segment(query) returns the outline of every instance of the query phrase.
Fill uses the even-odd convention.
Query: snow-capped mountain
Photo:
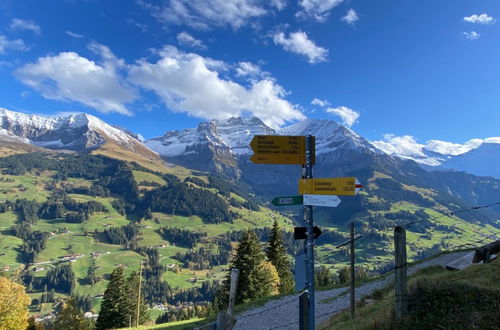
[[[370,150],[376,153],[381,152],[377,149],[365,139],[350,129],[331,120],[319,119],[308,119],[280,129],[277,133],[281,135],[314,135],[316,138],[316,155],[331,153],[340,147],[350,149],[360,148]]]
[[[25,143],[49,149],[61,149],[77,151],[82,151],[95,149],[107,143],[114,143],[124,148],[140,154],[148,158],[158,158],[157,154],[145,146],[138,140],[124,131],[106,124],[105,122],[93,116],[82,113],[59,116],[47,116],[27,114],[11,111],[6,109],[0,108],[0,140]]]
[[[202,123],[196,128],[172,131],[168,132],[163,136],[147,140],[146,144],[162,155],[168,157],[177,156],[192,152],[193,146],[200,144],[208,144],[222,148],[229,148],[235,155],[244,155],[252,152],[249,146],[253,136],[274,134],[281,135],[306,135],[310,134],[316,136],[316,148],[318,154],[332,152],[341,145],[356,148],[360,147],[370,149],[375,152],[381,152],[366,140],[351,130],[331,120],[308,119],[284,128],[276,130],[269,127],[256,117],[246,118],[233,118],[225,120],[214,120]]]
[[[154,138],[144,142],[148,147],[157,152],[163,157],[174,163],[194,169],[213,171],[227,174],[231,176],[237,177],[241,174],[238,168],[238,159],[239,155],[252,153],[249,147],[250,142],[254,135],[265,134],[276,134],[274,130],[264,124],[260,119],[254,117],[252,118],[230,118],[226,120],[214,120],[207,122],[200,123],[197,128],[171,131],[160,137]]]
[[[480,176],[490,176],[500,178],[500,144],[496,143],[482,143],[479,147],[459,155],[451,157],[438,166],[444,169],[450,169],[462,171]]]
[[[373,141],[373,145],[385,153],[392,156],[407,160],[412,160],[416,162],[426,170],[430,170],[447,171],[452,170],[465,172],[479,176],[490,176],[500,178],[500,143],[493,143],[483,142],[476,145],[472,148],[464,148],[461,154],[454,151],[447,153],[442,153],[430,150],[424,145],[417,145],[407,148],[399,148],[393,147],[389,144],[382,141]]]
[[[269,127],[256,117],[250,118],[230,118],[226,120],[214,120],[202,123],[196,128],[172,131],[168,132],[163,136],[151,139],[145,142],[147,146],[172,162],[194,169],[214,171],[239,177],[243,164],[249,162],[248,157],[252,152],[249,146],[253,136],[274,134],[281,135],[305,135],[310,134],[316,136],[316,152],[319,157],[323,156],[323,160],[328,157],[343,151],[349,150],[359,152],[382,153],[362,137],[351,130],[331,120],[308,119],[284,128],[276,130]]]

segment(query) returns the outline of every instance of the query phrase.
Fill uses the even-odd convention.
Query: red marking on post
[[[364,186],[360,184],[356,184],[355,187],[356,188],[361,188]]]

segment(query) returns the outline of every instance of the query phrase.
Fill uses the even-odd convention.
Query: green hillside
[[[197,304],[212,300],[216,282],[224,277],[232,248],[240,230],[253,227],[263,243],[269,232],[262,227],[270,227],[276,219],[287,232],[286,243],[290,256],[301,250],[302,243],[292,239],[293,218],[301,218],[301,208],[272,209],[246,185],[227,181],[223,178],[178,167],[162,167],[158,164],[129,163],[101,155],[27,153],[0,158],[0,249],[0,268],[6,275],[21,277],[34,301],[30,311],[34,314],[45,314],[52,310],[60,297],[75,295],[90,303],[94,311],[98,311],[109,273],[119,265],[125,265],[127,273],[139,270],[140,260],[156,260],[150,253],[157,254],[159,264],[146,264],[146,269],[162,266],[161,279],[147,284],[146,297],[152,305],[191,302]],[[374,274],[390,266],[392,259],[392,229],[395,224],[414,222],[408,229],[409,260],[417,260],[452,245],[462,244],[497,231],[499,223],[479,213],[447,214],[460,206],[434,190],[402,183],[386,174],[374,171],[368,179],[364,190],[356,197],[344,197],[340,208],[333,209],[316,208],[315,220],[324,232],[317,242],[318,263],[326,266],[335,272],[348,264],[348,252],[334,248],[348,237],[348,224],[341,215],[347,214],[358,223],[355,231],[363,236],[356,246],[357,264]],[[68,263],[74,275],[73,283],[66,283],[70,289],[65,290],[56,285],[54,301],[41,303],[50,276]],[[162,312],[153,308],[154,316]]]
[[[291,227],[291,220],[268,208],[260,207],[253,201],[245,207],[247,199],[232,191],[228,184],[217,183],[202,173],[187,175],[188,171],[183,169],[178,177],[170,173],[156,172],[138,165],[128,164],[100,156],[76,156],[60,155],[57,159],[49,155],[25,154],[0,159],[2,174],[0,181],[0,244],[3,252],[0,258],[0,269],[7,275],[21,274],[32,278],[27,281],[31,298],[39,298],[44,290],[35,283],[43,281],[49,271],[67,262],[62,261],[62,256],[73,256],[69,262],[77,280],[71,294],[92,297],[94,308],[98,310],[102,295],[107,284],[107,277],[115,267],[121,264],[125,266],[128,273],[139,268],[139,262],[145,258],[140,252],[140,247],[152,247],[159,251],[161,264],[166,270],[161,278],[172,288],[172,294],[177,290],[198,287],[222,276],[225,263],[206,267],[186,267],[179,257],[203,247],[216,251],[218,242],[228,231],[236,231],[251,227],[269,227],[275,218],[285,227]],[[217,203],[221,203],[221,211],[229,218],[222,221],[209,220],[211,209],[201,210],[203,216],[191,214],[189,209],[173,212],[149,210],[146,216],[143,210],[134,213],[131,208],[138,207],[147,193],[171,185],[181,185],[187,187],[185,193],[204,192],[200,197],[211,198]],[[23,239],[16,236],[16,228],[22,224],[29,225],[29,232],[46,233],[47,238],[43,247],[29,264],[23,249]],[[194,232],[204,235],[202,239],[188,246],[167,240],[161,233],[161,228],[177,228],[186,233]],[[109,241],[106,232],[113,228],[122,228],[131,224],[138,230],[133,242],[120,243]],[[89,203],[97,203],[102,210],[86,213],[82,219],[68,219],[69,214],[79,214],[69,208],[82,208]],[[61,205],[65,210],[56,215],[42,216],[52,206]],[[42,313],[50,311],[50,307],[44,304],[31,306],[32,313]],[[95,283],[89,283],[89,273],[91,269],[94,277],[100,280]],[[56,297],[69,293],[56,291]],[[136,196],[130,196],[129,191],[137,191]],[[188,178],[190,182],[182,183],[181,178]],[[229,260],[230,248],[224,252]],[[121,179],[114,168],[122,172]],[[38,211],[30,212],[34,207]]]

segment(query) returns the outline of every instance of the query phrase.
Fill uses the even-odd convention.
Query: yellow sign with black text
[[[341,178],[325,178],[303,179],[299,179],[299,194],[324,195],[356,195],[357,192],[362,186],[355,177],[345,177]]]
[[[306,140],[305,136],[287,136],[265,135],[255,135],[250,144],[250,146],[255,154],[249,159],[256,164],[271,164],[306,165]],[[315,158],[313,149],[312,156],[312,164],[314,164]],[[314,149],[314,138],[313,136],[312,146]]]

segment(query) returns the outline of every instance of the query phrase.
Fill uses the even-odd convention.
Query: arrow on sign
[[[299,205],[303,204],[303,196],[289,196],[287,197],[277,197],[272,200],[272,204],[275,206],[282,206]]]
[[[299,179],[299,194],[322,195],[356,195],[356,194],[362,186],[359,182],[355,177],[347,177],[343,178],[332,178],[310,179]]]
[[[294,227],[294,239],[298,240],[299,239],[306,239],[307,237],[307,228],[305,227]],[[322,232],[319,227],[315,226],[313,229],[314,237],[316,240],[320,236]]]
[[[332,207],[336,207],[341,203],[341,199],[338,196],[334,195],[310,195],[307,194],[303,195],[303,205],[316,206]]]

